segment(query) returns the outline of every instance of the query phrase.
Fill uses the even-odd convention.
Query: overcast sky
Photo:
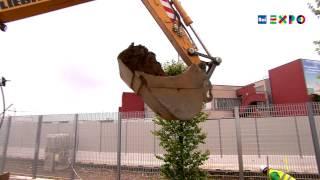
[[[0,34],[0,48],[1,52],[0,63],[0,75],[12,80],[5,88],[7,106],[12,103],[14,109],[23,114],[38,114],[96,112],[106,112],[117,111],[121,101],[121,94],[125,91],[131,91],[120,78],[116,56],[132,42],[144,45],[157,54],[158,61],[163,62],[177,58],[176,52],[140,0],[118,0],[114,1],[102,0],[92,2],[14,22],[8,23],[8,31]],[[213,55],[222,57],[223,63],[216,70],[211,80],[214,84],[233,85],[245,85],[268,77],[268,70],[296,59],[300,58],[320,60],[320,58],[314,51],[313,40],[320,40],[320,21],[309,11],[306,0],[251,0],[241,1],[231,0],[227,1],[217,0],[181,0],[183,5],[194,21],[193,25]],[[284,25],[276,24],[258,25],[257,16],[261,14],[266,15],[303,15],[307,18],[303,25]]]

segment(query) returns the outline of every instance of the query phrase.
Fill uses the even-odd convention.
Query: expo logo
[[[271,24],[304,24],[306,20],[305,16],[301,15],[296,16],[292,15],[270,15],[269,22]],[[258,15],[258,24],[268,24],[268,16],[266,15]]]

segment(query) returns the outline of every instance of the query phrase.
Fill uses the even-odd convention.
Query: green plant
[[[167,73],[165,74],[169,76],[173,76],[183,73],[187,68],[187,66],[181,62],[180,61],[176,61],[172,60],[171,62],[166,62],[164,65],[164,72]]]
[[[162,155],[155,156],[164,162],[160,169],[162,177],[172,180],[194,180],[207,179],[207,173],[199,168],[207,160],[209,155],[209,151],[203,152],[198,149],[199,145],[205,143],[206,135],[202,130],[199,125],[207,119],[207,113],[199,112],[195,117],[187,121],[177,120],[165,120],[158,116],[153,119],[154,123],[161,127],[152,133],[160,139],[160,145],[166,152]],[[186,68],[186,66],[179,62],[172,61],[172,63],[166,63],[164,67],[165,72],[169,75],[176,75],[182,73]]]
[[[320,18],[320,0],[315,0],[315,5],[310,5],[312,4],[308,3],[309,7],[314,14],[319,18]],[[314,43],[316,47],[315,51],[320,55],[320,40],[312,42]]]
[[[315,0],[315,5],[311,5],[309,2],[309,7],[313,13],[317,16],[319,16],[320,14],[320,0]]]
[[[314,43],[316,46],[316,50],[320,56],[320,41],[314,41]]]

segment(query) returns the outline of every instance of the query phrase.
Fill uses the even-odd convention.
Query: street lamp
[[[3,77],[2,77],[0,81],[0,85],[1,87],[4,86],[2,87],[6,86],[6,82],[8,81],[10,80],[8,80]]]

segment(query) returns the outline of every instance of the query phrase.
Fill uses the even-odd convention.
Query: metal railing
[[[57,177],[69,179],[159,179],[159,168],[162,162],[154,157],[165,152],[159,147],[159,141],[151,132],[159,128],[152,120],[155,114],[143,112],[131,112],[129,113],[99,113],[60,115],[18,116],[7,117],[0,133],[0,172],[8,171],[12,173],[34,177]],[[319,179],[319,151],[320,119],[320,104],[297,104],[293,105],[256,106],[235,108],[235,118],[223,119],[209,119],[200,125],[207,134],[206,143],[199,148],[210,151],[209,158],[202,167],[213,177],[224,176],[230,176],[242,179],[246,177],[266,178],[259,171],[260,164],[285,171],[299,179]]]

